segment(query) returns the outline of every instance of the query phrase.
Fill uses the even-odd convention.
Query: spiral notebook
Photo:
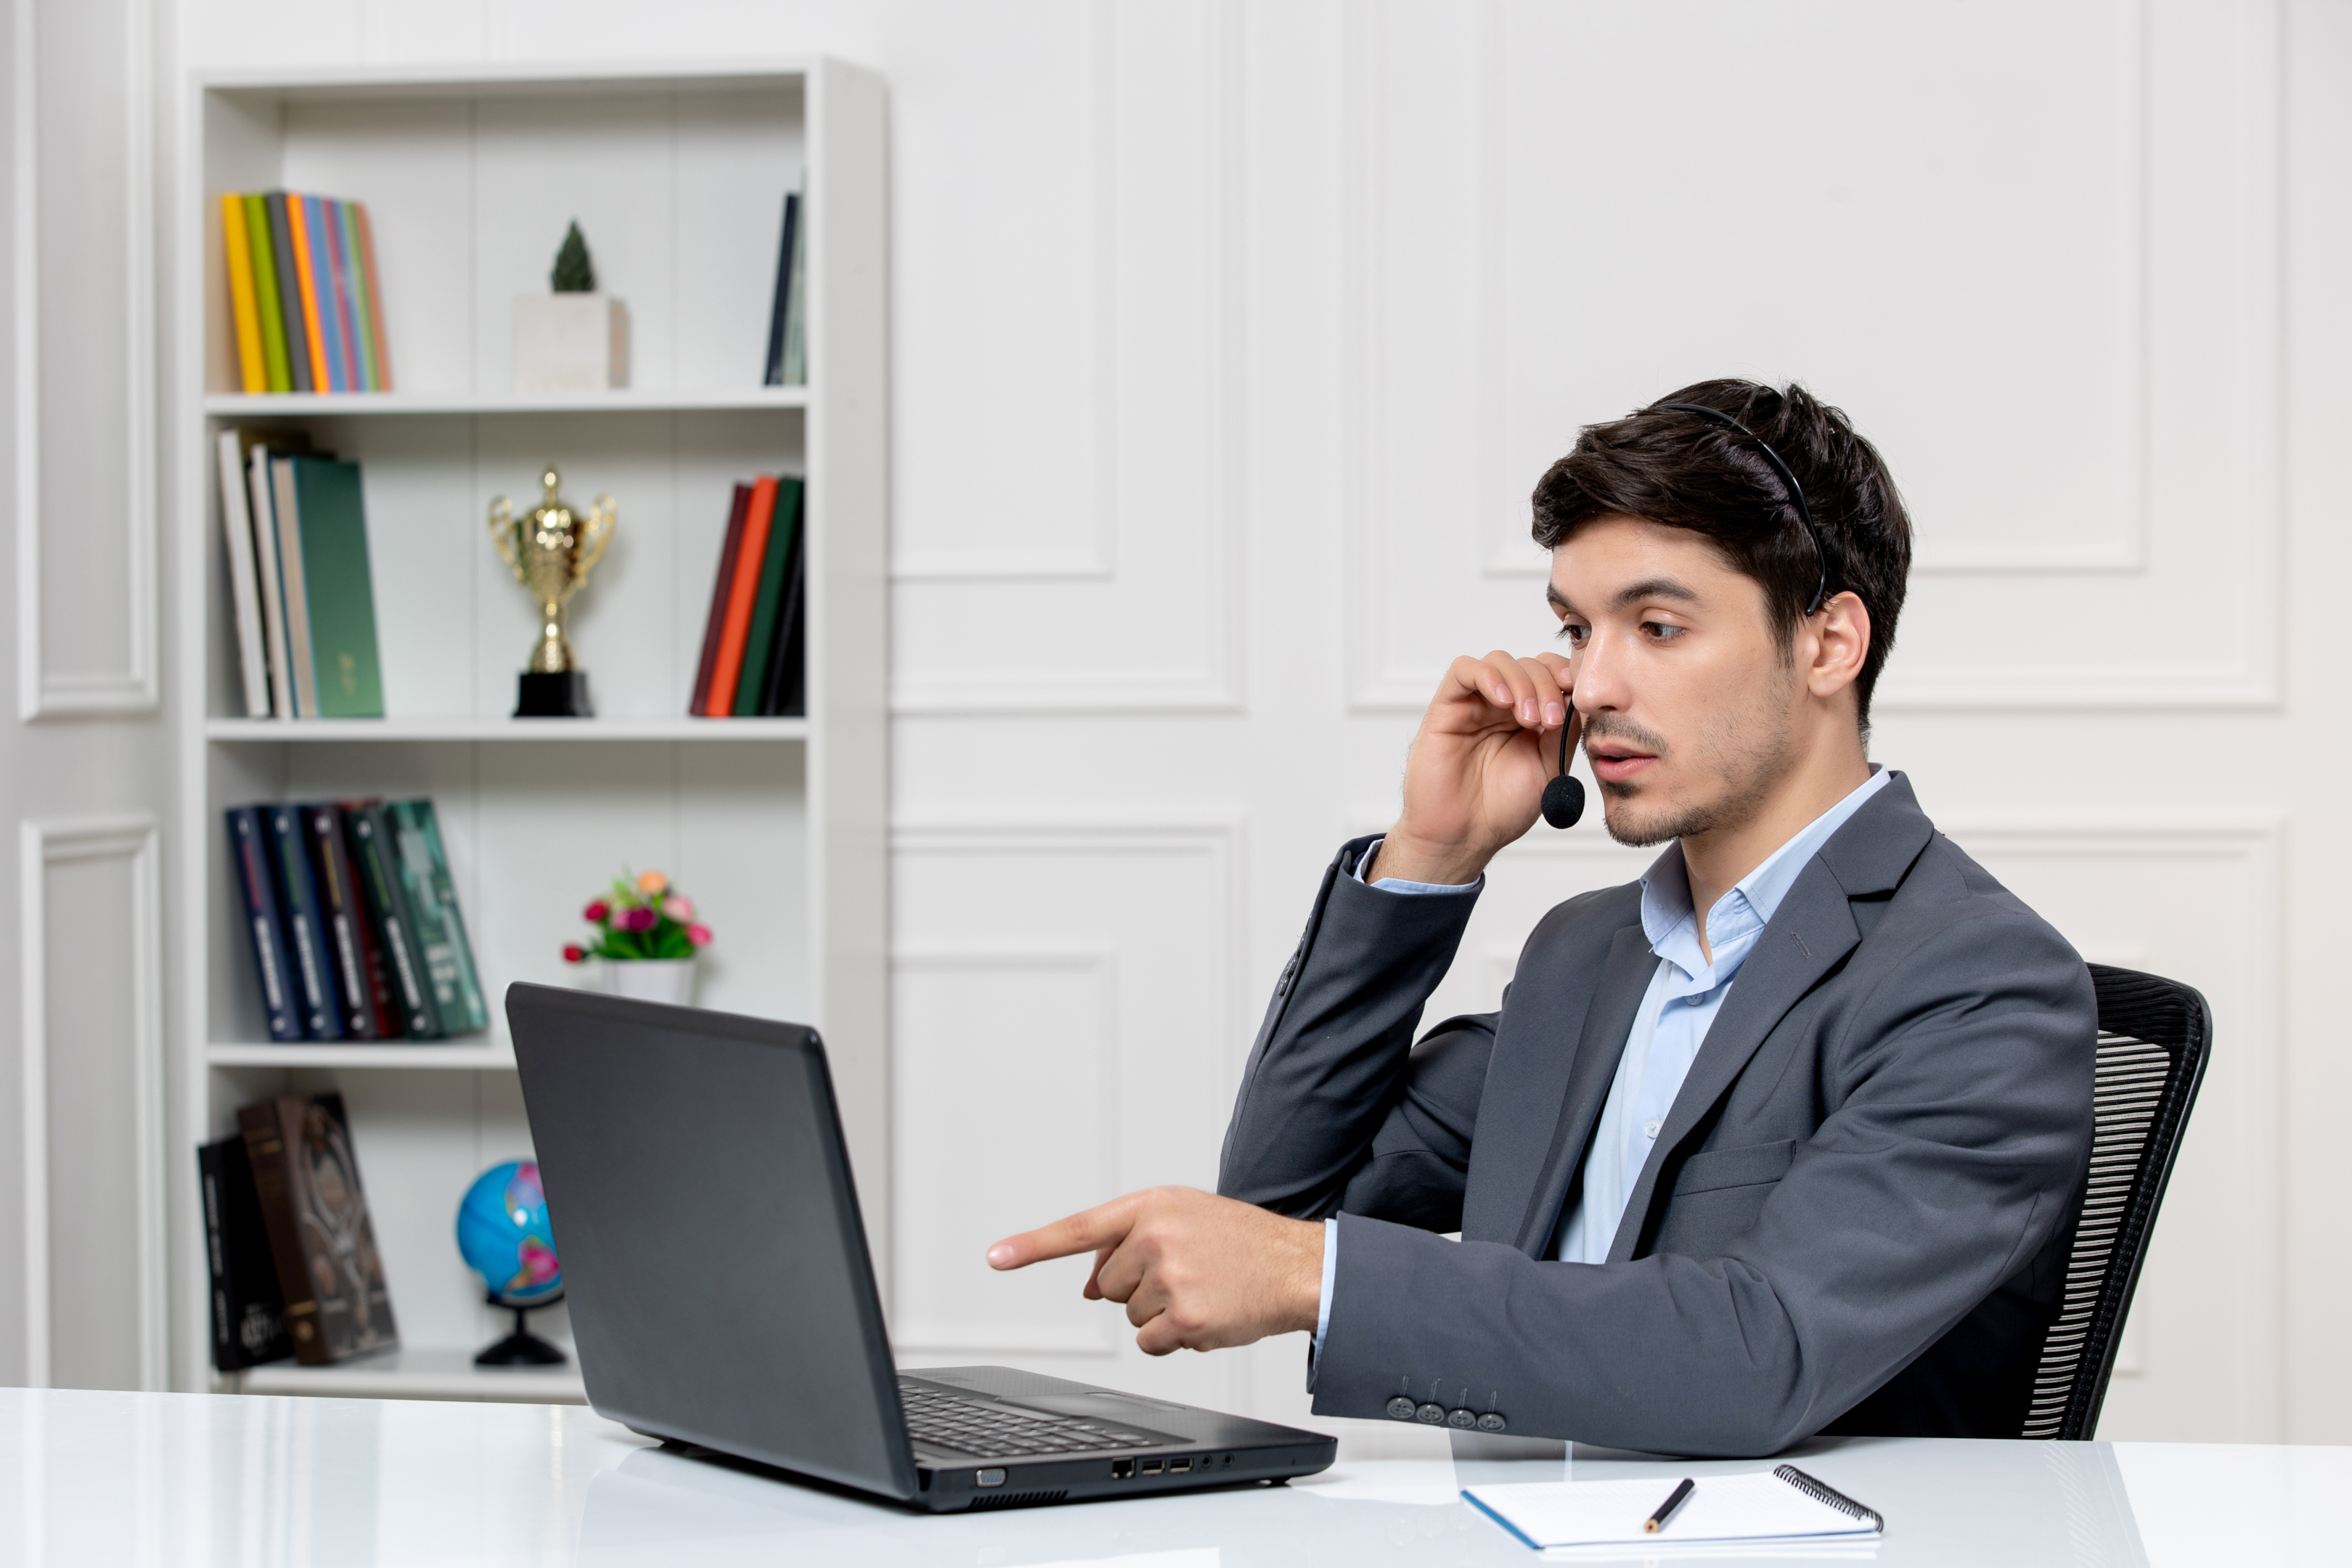
[[[1465,1488],[1462,1495],[1530,1547],[1583,1557],[1595,1548],[1638,1546],[1647,1549],[1732,1543],[1803,1542],[1833,1545],[1875,1543],[1885,1525],[1880,1514],[1788,1464],[1767,1473],[1701,1477],[1688,1498],[1654,1534],[1643,1525],[1675,1486],[1674,1479],[1526,1483]]]

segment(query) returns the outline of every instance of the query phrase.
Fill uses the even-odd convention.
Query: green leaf
[[[551,289],[557,293],[593,293],[597,286],[592,261],[577,222],[573,220],[570,225],[556,258],[551,275]]]

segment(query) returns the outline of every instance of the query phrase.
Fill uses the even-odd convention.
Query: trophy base
[[[518,702],[513,718],[587,718],[594,716],[585,671],[576,669],[553,673],[524,672],[519,676]]]

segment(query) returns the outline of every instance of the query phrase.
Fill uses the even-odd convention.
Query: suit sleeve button
[[[1415,1402],[1408,1396],[1399,1395],[1388,1401],[1385,1408],[1388,1415],[1397,1420],[1411,1420],[1414,1418],[1416,1408]]]
[[[1476,1421],[1476,1428],[1482,1432],[1497,1433],[1505,1431],[1507,1425],[1505,1418],[1500,1413],[1490,1412],[1479,1416]]]
[[[1432,1402],[1420,1405],[1415,1413],[1415,1419],[1422,1424],[1433,1425],[1443,1425],[1446,1419],[1446,1412],[1442,1405]]]
[[[1475,1426],[1477,1419],[1476,1414],[1465,1408],[1457,1408],[1448,1413],[1445,1424],[1450,1427],[1457,1429],[1470,1429]]]

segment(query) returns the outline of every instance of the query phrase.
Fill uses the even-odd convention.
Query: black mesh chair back
[[[2021,1437],[2084,1441],[2095,1433],[2113,1367],[2118,1331],[2129,1308],[2162,1196],[2205,1068],[2210,1032],[2210,1012],[2202,995],[2189,985],[2137,972],[2092,963],[2099,1015],[2095,1097],[2095,1136],[2086,1186],[2069,1262],[2063,1307],[2046,1339]]]

